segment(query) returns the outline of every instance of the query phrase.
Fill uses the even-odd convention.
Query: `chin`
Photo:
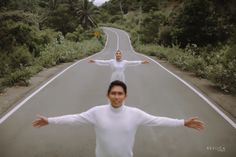
[[[116,104],[112,107],[117,108],[118,108],[122,106],[121,104]]]

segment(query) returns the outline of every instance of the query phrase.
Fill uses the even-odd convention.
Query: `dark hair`
[[[122,53],[119,49],[118,50],[117,49],[115,53],[120,52]]]
[[[118,86],[122,87],[126,95],[127,93],[127,87],[125,83],[121,81],[117,80],[116,80],[112,82],[111,82],[108,89],[107,94],[109,94],[111,90],[114,86]]]

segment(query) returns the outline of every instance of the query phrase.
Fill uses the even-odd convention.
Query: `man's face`
[[[111,105],[115,108],[120,108],[118,107],[122,106],[123,102],[127,96],[124,91],[122,87],[120,86],[114,86],[111,90],[107,95],[107,96],[110,101]]]
[[[119,51],[118,50],[115,54],[116,58],[116,60],[121,60],[122,58],[122,53]]]

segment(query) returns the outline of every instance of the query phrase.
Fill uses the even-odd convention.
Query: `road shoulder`
[[[154,59],[161,64],[161,65],[169,70],[187,82],[196,89],[205,95],[211,101],[215,104],[216,104],[219,109],[221,110],[235,122],[236,122],[236,95],[233,95],[226,93],[223,92],[217,88],[215,87],[213,83],[206,79],[201,79],[196,77],[193,73],[189,72],[183,71],[171,64],[166,61],[160,60],[156,58],[152,58]]]
[[[0,117],[2,117],[2,116],[13,108],[21,101],[42,85],[44,84],[57,74],[68,67],[75,62],[68,62],[70,63],[65,63],[46,69],[46,68],[34,76],[28,81],[30,81],[30,85],[26,87],[27,86],[15,86],[7,88],[6,88],[5,92],[0,94]]]

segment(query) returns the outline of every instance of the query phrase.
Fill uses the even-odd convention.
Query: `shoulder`
[[[130,112],[136,113],[139,114],[143,114],[141,113],[145,112],[140,109],[135,107],[126,106],[127,110]]]
[[[90,111],[95,112],[105,110],[110,106],[108,105],[97,105],[99,106],[95,106],[90,109]]]

